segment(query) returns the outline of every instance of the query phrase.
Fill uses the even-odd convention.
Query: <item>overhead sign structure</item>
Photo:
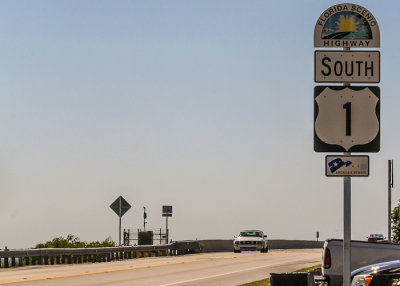
[[[327,51],[318,50],[314,52],[315,74],[315,82],[322,83],[380,83],[380,51]]]
[[[314,47],[337,48],[337,47],[362,48],[376,48],[380,47],[380,33],[378,24],[373,14],[363,7],[356,4],[345,3],[332,6],[323,12],[317,21],[314,32]]]
[[[369,176],[369,156],[365,155],[340,156],[331,155],[327,155],[325,158],[325,170],[326,176],[331,177],[343,177],[347,176],[354,177],[365,177]]]
[[[380,91],[379,87],[373,86],[316,86],[314,90],[314,150],[317,152],[378,152],[380,148]]]

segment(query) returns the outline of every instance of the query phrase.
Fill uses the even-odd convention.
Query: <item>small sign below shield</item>
[[[354,177],[369,177],[369,156],[365,155],[345,156],[341,156],[327,155],[325,158],[325,170],[326,176],[331,177],[343,177],[347,176]]]

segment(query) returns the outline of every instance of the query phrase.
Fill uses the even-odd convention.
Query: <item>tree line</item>
[[[108,237],[103,241],[96,241],[90,242],[82,241],[77,237],[72,234],[70,234],[65,238],[60,236],[60,237],[53,238],[53,239],[44,243],[39,243],[34,247],[37,248],[82,248],[103,247],[113,247],[117,245],[111,238],[112,237]]]

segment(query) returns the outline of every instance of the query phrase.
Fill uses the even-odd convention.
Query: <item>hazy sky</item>
[[[173,205],[173,216],[169,221],[171,239],[230,239],[242,229],[253,228],[262,229],[273,239],[314,239],[318,230],[322,239],[343,236],[343,178],[325,178],[324,160],[326,153],[315,153],[313,149],[314,50],[313,35],[317,19],[324,10],[340,2],[316,0],[298,1],[169,0],[159,1],[37,1],[0,1],[0,99],[1,140],[0,157],[0,248],[33,247],[36,243],[72,233],[85,241],[102,240],[109,236],[118,242],[118,216],[108,207],[120,194],[133,206],[122,219],[123,228],[142,228],[142,206],[148,209],[148,228],[165,228],[165,219],[161,217],[161,205]],[[400,1],[357,1],[377,17],[381,32],[381,152],[370,154],[370,177],[352,179],[352,237],[363,240],[370,233],[387,233],[387,159],[395,159],[395,187],[393,191],[393,205],[400,197],[398,185],[400,165],[399,142],[400,102],[398,89],[400,60],[398,36]]]

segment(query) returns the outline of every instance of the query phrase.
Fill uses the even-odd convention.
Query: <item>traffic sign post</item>
[[[168,217],[172,217],[172,206],[168,206],[164,205],[163,207],[162,205],[162,216],[165,217],[166,217],[166,244],[168,244],[169,238],[168,220]]]
[[[119,217],[119,245],[121,245],[121,218],[131,207],[131,205],[121,196],[119,196],[110,206],[110,207]]]
[[[380,55],[378,51],[350,51],[350,47],[361,48],[380,48],[380,32],[378,24],[372,13],[363,7],[356,4],[345,3],[332,6],[323,12],[317,21],[314,32],[314,47],[335,48],[343,48],[343,51],[315,51],[315,68],[314,81],[320,83],[324,82],[343,83],[344,87],[336,86],[316,86],[314,92],[314,151],[319,152],[344,152],[344,155],[350,157],[351,152],[380,152],[380,94],[379,87],[372,86],[358,87],[350,87],[350,83],[380,83]],[[343,221],[343,286],[351,286],[351,175],[346,175],[343,180],[344,184]],[[343,157],[337,157],[330,161],[333,172],[347,164],[351,165],[350,161],[343,162]]]

